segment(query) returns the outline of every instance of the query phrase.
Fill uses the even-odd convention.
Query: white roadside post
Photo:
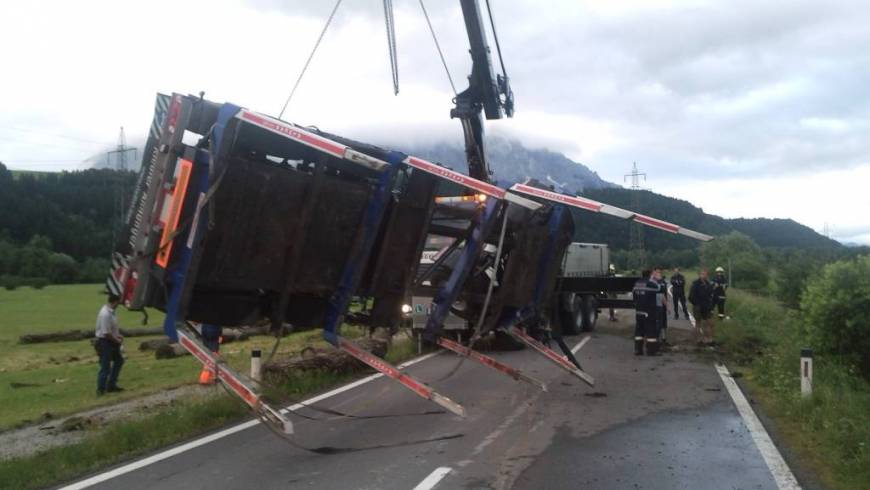
[[[811,396],[812,392],[813,363],[812,350],[808,348],[803,348],[801,351],[801,393],[803,397],[807,397]]]
[[[261,359],[261,350],[257,349],[251,351],[251,378],[259,382],[262,380]]]

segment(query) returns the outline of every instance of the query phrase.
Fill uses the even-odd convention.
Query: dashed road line
[[[413,490],[431,490],[445,477],[453,470],[449,467],[438,467],[431,473],[422,481],[416,486],[415,486]]]
[[[576,354],[576,352],[580,350],[591,338],[591,335],[587,335],[587,336],[583,338],[580,342],[571,349],[572,354]]]

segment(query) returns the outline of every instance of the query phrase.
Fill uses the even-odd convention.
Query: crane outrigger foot
[[[548,391],[545,383],[530,376],[526,375],[519,370],[503,363],[491,357],[481,353],[452,340],[442,337],[437,337],[436,344],[459,355],[478,362],[483,365],[490,367],[500,372],[504,373],[518,381],[523,381],[539,387],[544,392]]]
[[[550,361],[574,375],[590,386],[594,386],[594,378],[572,362],[565,356],[559,354],[529,335],[520,328],[515,325],[507,329],[507,332],[516,339],[528,345],[546,357]]]
[[[185,328],[179,328],[177,332],[179,343],[207,368],[212,370],[215,374],[215,378],[219,381],[249,406],[261,420],[269,424],[283,434],[294,434],[293,423],[283,415],[281,411],[272,407],[263,400],[253,385],[224,362],[218,354],[212,352],[200,342]]]
[[[452,413],[461,417],[465,417],[466,413],[464,408],[459,404],[435,391],[424,383],[407,374],[403,373],[396,367],[386,361],[363,349],[355,343],[337,335],[334,345],[355,358],[387,376],[394,379],[418,395],[439,405]]]

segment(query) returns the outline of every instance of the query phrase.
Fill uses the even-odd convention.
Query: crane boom
[[[477,0],[460,0],[461,7],[469,40],[472,68],[468,88],[458,94],[455,99],[455,107],[450,111],[451,118],[459,118],[462,124],[470,176],[477,180],[490,181],[490,171],[485,153],[484,140],[483,113],[489,119],[499,119],[513,116],[513,94],[506,75],[496,75],[493,69],[483,20]]]

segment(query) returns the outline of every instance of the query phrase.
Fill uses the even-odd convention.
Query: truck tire
[[[581,313],[582,307],[582,300],[579,295],[567,294],[562,296],[562,300],[569,303],[560,308],[560,317],[563,335],[576,335],[580,333],[582,329],[582,317]]]
[[[580,309],[579,317],[580,330],[583,332],[589,332],[594,330],[598,316],[598,306],[596,298],[590,295],[588,296],[584,296],[582,300],[582,306]]]

